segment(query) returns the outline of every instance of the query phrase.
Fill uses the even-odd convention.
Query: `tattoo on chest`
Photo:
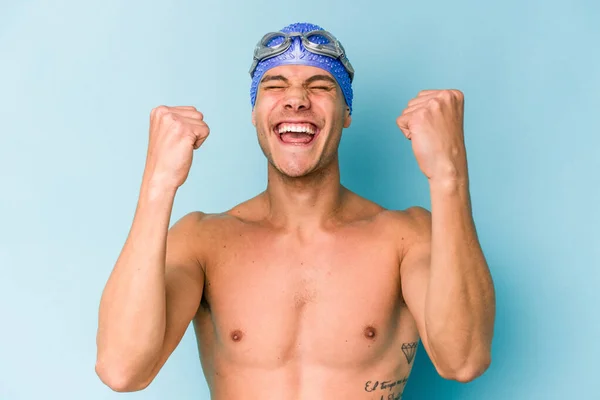
[[[411,364],[414,358],[418,344],[418,342],[412,342],[410,343],[403,343],[401,348],[407,360],[408,364]]]
[[[406,383],[408,379],[408,376],[402,379],[394,381],[366,381],[364,389],[367,392],[376,392],[374,393],[381,396],[378,400],[400,400]]]

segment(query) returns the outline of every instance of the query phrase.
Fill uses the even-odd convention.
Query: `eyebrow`
[[[335,85],[337,83],[334,79],[327,75],[314,75],[306,80],[305,82],[306,84],[310,84],[316,81],[322,81],[320,80],[326,81]]]
[[[310,84],[316,81],[326,81],[335,85],[337,82],[331,77],[327,75],[313,75],[305,81],[305,84]],[[285,83],[289,83],[288,79],[282,75],[265,75],[261,81],[261,84],[271,81],[281,81]]]
[[[288,79],[281,75],[265,75],[261,81],[261,83],[265,83],[267,82],[276,80],[285,82],[286,83],[290,82],[288,80]]]

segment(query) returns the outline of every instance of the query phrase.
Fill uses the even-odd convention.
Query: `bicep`
[[[170,230],[167,241],[165,276],[166,318],[165,334],[161,351],[156,364],[153,369],[150,380],[155,377],[180,342],[197,312],[202,297],[204,282],[204,272],[198,258],[198,243],[194,238],[195,225],[201,216],[189,214],[176,223]]]

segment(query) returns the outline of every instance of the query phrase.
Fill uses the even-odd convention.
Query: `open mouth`
[[[276,135],[278,135],[280,139],[283,143],[297,145],[306,145],[311,143],[319,133],[319,129],[312,123],[289,123],[285,122],[276,125],[274,130]]]

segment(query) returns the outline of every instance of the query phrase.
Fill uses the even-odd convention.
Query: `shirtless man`
[[[336,38],[321,30],[318,36],[306,32],[321,28],[308,24],[293,24],[259,42],[251,72],[252,121],[268,163],[268,183],[266,191],[222,214],[189,213],[168,229],[175,193],[187,178],[194,152],[210,133],[201,113],[192,107],[158,107],[151,112],[149,150],[137,208],[131,230],[106,286],[100,303],[96,370],[102,381],[115,391],[139,391],[150,385],[193,321],[204,374],[214,400],[247,399],[307,400],[330,399],[400,399],[413,365],[417,346],[420,341],[442,378],[468,382],[482,374],[489,365],[496,301],[491,277],[475,231],[470,204],[463,127],[463,95],[457,90],[424,91],[411,101],[396,123],[411,142],[417,161],[430,184],[432,213],[417,207],[402,211],[388,210],[349,191],[339,183],[338,146],[342,132],[351,122],[353,70]]]

